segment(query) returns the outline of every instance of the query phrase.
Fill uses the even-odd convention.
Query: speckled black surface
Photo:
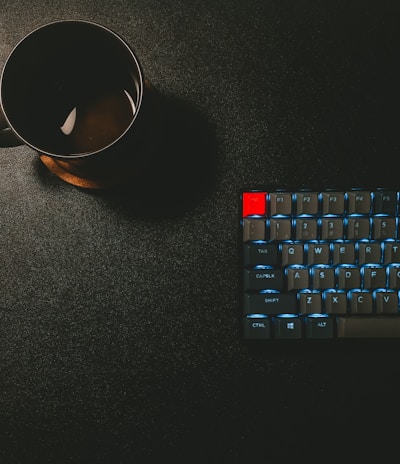
[[[106,25],[124,37],[138,53],[145,75],[159,91],[168,114],[168,136],[162,139],[162,156],[135,184],[107,192],[83,191],[52,176],[28,147],[0,148],[0,460],[1,464],[116,463],[163,462],[168,459],[185,462],[249,463],[251,456],[263,456],[263,462],[286,462],[315,456],[322,463],[328,456],[379,457],[382,462],[396,450],[400,381],[398,344],[301,349],[284,347],[250,350],[240,342],[238,278],[238,191],[245,185],[387,184],[399,186],[399,7],[396,1],[197,0],[25,1],[2,0],[0,7],[0,65],[18,40],[37,26],[58,19],[88,19]]]

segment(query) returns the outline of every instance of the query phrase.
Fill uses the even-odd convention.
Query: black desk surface
[[[85,191],[59,180],[42,165],[36,153],[25,146],[0,149],[0,463],[129,463],[172,458],[208,462],[250,462],[249,455],[264,455],[265,462],[280,462],[286,458],[344,456],[390,456],[396,445],[400,382],[400,345],[388,343],[327,349],[283,349],[250,350],[240,342],[238,276],[238,191],[243,185],[336,183],[396,185],[399,165],[399,5],[397,1],[339,1],[205,0],[21,1],[2,0],[0,16],[0,61],[2,65],[15,43],[36,26],[58,19],[85,19],[100,22],[123,36],[137,52],[146,76],[162,95],[168,111],[169,136],[162,143],[162,156],[136,185],[105,192]]]

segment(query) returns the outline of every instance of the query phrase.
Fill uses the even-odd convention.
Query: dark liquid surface
[[[72,103],[73,108],[66,116],[65,121],[59,129],[65,138],[65,142],[70,148],[71,152],[77,153],[97,151],[111,144],[122,135],[129,126],[135,113],[135,106],[132,99],[126,90],[118,89],[110,89],[102,91],[88,99],[84,99],[76,103]]]
[[[29,84],[20,86],[25,91],[19,97],[20,105],[16,112],[16,116],[22,137],[29,141],[39,152],[63,156],[71,156],[85,154],[100,150],[110,145],[124,133],[133,120],[138,107],[140,84],[134,71],[130,68],[131,64],[130,56],[126,59],[118,55],[118,49],[108,48],[106,43],[101,48],[97,43],[90,42],[71,46],[67,45],[48,55],[31,70]]]

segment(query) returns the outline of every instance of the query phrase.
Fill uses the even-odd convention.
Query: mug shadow
[[[177,98],[158,95],[161,115],[159,126],[149,129],[149,138],[145,152],[144,166],[137,175],[133,175],[127,182],[113,187],[102,189],[82,189],[88,194],[98,196],[104,199],[110,207],[120,209],[126,214],[149,219],[164,219],[183,214],[197,205],[215,186],[216,181],[217,161],[216,139],[214,129],[201,112],[186,102]],[[37,158],[37,172],[42,181],[48,183],[50,176],[54,177]],[[59,178],[55,180],[62,182]]]

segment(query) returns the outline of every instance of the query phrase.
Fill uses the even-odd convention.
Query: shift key
[[[279,290],[283,288],[283,269],[257,268],[255,269],[248,269],[244,270],[244,278],[243,282],[244,290],[260,290],[267,289]]]
[[[273,292],[271,293],[245,293],[243,301],[245,315],[252,314],[262,314],[275,315],[285,313],[296,313],[296,294],[277,293]]]

